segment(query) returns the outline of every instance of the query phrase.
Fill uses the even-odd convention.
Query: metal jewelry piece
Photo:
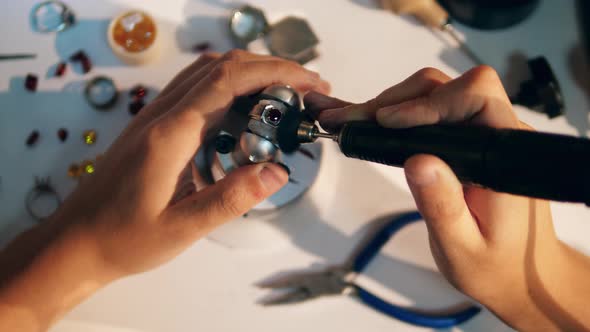
[[[273,25],[269,24],[262,10],[251,6],[244,6],[233,11],[229,19],[230,34],[237,47],[245,49],[252,41],[263,38],[267,48],[273,55],[303,64],[308,62],[317,57],[316,47],[319,41],[308,22],[304,19],[292,16],[288,16],[277,23]]]
[[[31,11],[31,16],[30,18],[32,27],[34,31],[45,33],[52,32],[59,32],[64,30],[75,24],[76,20],[74,13],[67,5],[60,1],[50,0],[52,1],[44,1],[34,6]]]
[[[105,76],[97,76],[88,82],[85,88],[84,94],[87,101],[93,108],[102,111],[106,111],[114,106],[118,98],[119,94],[113,80]]]
[[[48,217],[60,206],[62,202],[61,198],[57,192],[50,183],[50,178],[40,178],[36,177],[34,186],[29,192],[26,197],[25,206],[29,215],[38,221],[41,221]],[[39,205],[38,207],[39,200],[44,197],[52,200],[55,206],[49,213],[38,212]]]
[[[255,210],[270,210],[278,208],[294,200],[306,191],[313,183],[318,173],[322,150],[320,144],[310,144],[306,146],[305,152],[295,151],[284,153],[279,146],[277,133],[282,122],[297,120],[305,116],[301,99],[297,92],[287,86],[274,85],[267,88],[257,95],[238,98],[227,113],[220,129],[209,143],[205,145],[206,160],[203,166],[199,164],[198,154],[195,162],[197,167],[202,170],[202,174],[209,175],[210,182],[218,181],[238,167],[256,163],[271,162],[279,164],[286,169],[290,176],[289,183],[281,190],[255,208]]]

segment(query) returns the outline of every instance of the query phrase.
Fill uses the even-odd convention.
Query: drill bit
[[[36,55],[34,54],[0,54],[0,60],[13,60],[28,59],[32,59],[36,57]]]

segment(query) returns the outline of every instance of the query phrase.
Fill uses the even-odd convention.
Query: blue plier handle
[[[387,302],[374,295],[368,291],[357,285],[353,285],[357,295],[362,302],[378,311],[405,322],[415,325],[432,328],[448,328],[462,323],[470,319],[480,312],[481,308],[473,306],[455,312],[443,314],[431,314],[413,311]],[[352,270],[357,273],[361,273],[366,268],[370,262],[379,252],[384,245],[393,235],[405,226],[423,219],[419,212],[413,211],[401,215],[395,218],[379,231],[373,238],[360,252],[354,260],[352,266]]]

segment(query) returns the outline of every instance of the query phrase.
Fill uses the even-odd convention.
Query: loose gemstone
[[[38,78],[36,75],[32,74],[27,74],[25,81],[25,88],[29,91],[33,92],[36,91],[38,83]]]
[[[28,137],[26,141],[26,145],[30,147],[36,144],[40,136],[39,132],[36,130],[34,130]]]
[[[65,142],[67,140],[68,136],[68,131],[64,128],[60,128],[62,129],[59,129],[57,134],[59,139],[63,142]]]
[[[129,113],[133,115],[134,115],[138,114],[145,105],[145,104],[142,99],[137,99],[135,100],[129,104]]]
[[[60,62],[59,64],[58,62],[55,72],[55,76],[59,77],[63,76],[66,70],[66,68],[67,64],[64,62]]]
[[[87,130],[83,132],[83,137],[85,144],[90,145],[94,144],[95,143],[97,138],[97,134],[96,131],[92,130]]]

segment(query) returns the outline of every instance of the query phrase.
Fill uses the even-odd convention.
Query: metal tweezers
[[[402,214],[391,220],[382,228],[372,238],[359,252],[348,265],[332,267],[319,272],[288,275],[274,280],[261,283],[259,287],[272,289],[287,288],[292,290],[279,296],[270,297],[262,301],[262,305],[274,305],[299,303],[326,295],[352,294],[357,296],[363,303],[380,312],[407,323],[419,326],[433,328],[448,328],[462,323],[472,318],[481,311],[480,307],[470,305],[454,312],[436,313],[427,313],[423,311],[417,311],[387,302],[358,285],[354,283],[355,276],[362,272],[385,244],[394,234],[407,225],[422,220],[421,215],[417,211]]]
[[[34,54],[0,54],[0,61],[5,60],[13,60],[28,59],[32,59],[36,57],[36,55]]]

